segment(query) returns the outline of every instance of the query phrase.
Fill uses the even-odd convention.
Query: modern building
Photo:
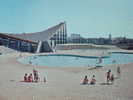
[[[45,30],[40,32],[31,33],[15,34],[0,33],[0,45],[3,45],[7,47],[12,48],[19,51],[30,52],[38,52],[36,53],[45,52],[53,52],[53,50],[56,46],[58,44],[63,44],[67,43],[67,35],[66,22],[63,22],[59,23],[59,24]]]
[[[70,38],[73,39],[77,39],[81,38],[80,34],[76,34],[72,33]]]
[[[82,38],[80,34],[78,34],[72,33],[70,37],[68,38],[68,42],[71,43],[84,43],[84,38]]]

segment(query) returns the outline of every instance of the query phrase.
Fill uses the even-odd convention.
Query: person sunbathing
[[[39,81],[39,78],[38,71],[34,69],[33,70],[34,81],[37,82]]]
[[[24,78],[24,82],[28,82],[27,72],[26,74],[25,72]]]
[[[33,82],[33,77],[31,73],[28,77],[28,82]]]
[[[94,74],[90,82],[91,86],[92,85],[96,84],[96,81],[95,76]]]
[[[86,75],[82,83],[83,84],[88,84],[88,79]]]

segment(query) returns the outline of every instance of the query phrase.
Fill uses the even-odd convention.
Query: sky
[[[133,0],[0,0],[0,32],[3,33],[19,33],[17,34],[24,33],[37,32],[42,31],[61,22],[66,21],[67,25],[67,31],[69,36],[72,32],[73,33],[81,34],[81,36],[86,37],[106,37],[110,34],[114,37],[121,37],[119,36],[133,38],[133,13],[132,9],[133,9],[132,3],[133,5]]]

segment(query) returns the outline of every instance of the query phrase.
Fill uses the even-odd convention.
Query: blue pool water
[[[99,63],[99,57],[91,57],[87,56],[89,57],[81,56],[69,55],[65,54],[61,55],[63,54],[46,55],[30,56],[31,57],[20,58],[19,61],[25,64],[29,64],[42,66],[55,67],[77,67],[92,66],[96,66],[98,65],[103,66],[111,64],[121,64],[132,63],[133,61],[133,54],[125,53],[114,53],[116,52],[112,53],[111,52],[110,56],[106,57],[104,57],[101,59],[101,63]]]

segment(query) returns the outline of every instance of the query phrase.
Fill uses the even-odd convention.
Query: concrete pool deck
[[[88,70],[88,67],[76,68],[77,67],[69,68],[53,68],[45,67],[41,66],[36,68],[39,72],[39,76],[40,76],[42,81],[44,76],[46,77],[47,81],[46,83],[41,82],[37,83],[24,83],[19,81],[23,80],[24,73],[32,73],[33,67],[34,66],[29,65],[25,65],[18,62],[17,63],[18,56],[19,58],[20,53],[12,53],[14,52],[3,55],[0,56],[0,86],[0,100],[133,100],[133,94],[132,96],[133,90],[133,82],[132,77],[133,69],[132,65],[133,63],[120,65],[122,71],[122,75],[120,79],[115,80],[113,85],[101,85],[101,84],[106,82],[105,74],[109,68],[110,69],[111,69],[113,74],[116,76],[116,67],[117,65],[106,66],[100,69]],[[83,79],[86,74],[90,80],[93,74],[95,74],[97,82],[95,86],[89,85],[80,85],[81,80]],[[22,53],[22,56],[29,56],[34,54],[25,53]],[[133,51],[121,50],[117,50],[120,52],[132,52],[133,54]],[[59,52],[61,53],[65,52],[64,50],[63,52]],[[92,52],[89,53],[92,54]]]

